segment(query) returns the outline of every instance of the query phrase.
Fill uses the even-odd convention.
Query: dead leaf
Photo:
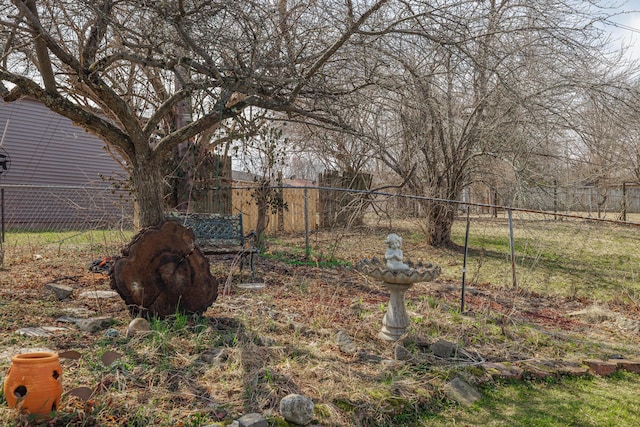
[[[108,351],[103,354],[101,359],[103,363],[105,366],[109,366],[112,364],[117,360],[122,357],[122,356],[123,355],[113,351]]]
[[[79,352],[73,350],[69,350],[64,352],[58,353],[59,358],[64,358],[68,359],[77,360],[82,356]]]
[[[68,392],[67,395],[70,396],[74,396],[84,401],[88,401],[91,397],[93,394],[93,389],[92,389],[88,387],[76,387]]]

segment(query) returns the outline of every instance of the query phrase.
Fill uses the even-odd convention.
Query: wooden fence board
[[[283,199],[289,209],[282,211],[282,218],[283,230],[279,230],[278,213],[270,213],[267,234],[272,235],[276,235],[281,231],[285,233],[305,232],[305,213],[304,188],[292,187],[283,189]],[[258,212],[257,206],[252,196],[253,188],[239,188],[237,187],[233,189],[233,208],[232,213],[242,213],[243,217],[243,224],[245,231],[255,230],[257,222]],[[308,208],[309,228],[312,230],[318,228],[318,189],[308,189]]]

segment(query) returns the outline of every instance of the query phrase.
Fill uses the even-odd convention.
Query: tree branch
[[[68,118],[86,130],[97,135],[105,141],[117,149],[120,154],[127,159],[131,159],[133,155],[132,145],[128,144],[130,140],[127,134],[123,132],[116,126],[101,118],[96,114],[89,112],[58,94],[49,92],[43,89],[30,79],[0,70],[0,79],[12,82],[17,87],[4,97],[5,101],[10,102],[15,100],[24,95],[32,96],[51,110]]]
[[[38,62],[38,68],[42,77],[46,90],[51,93],[57,93],[57,87],[49,54],[45,41],[40,37],[36,36],[34,40],[36,55]],[[37,28],[42,28],[40,24],[35,0],[27,0],[24,4],[31,13],[31,17],[32,27]],[[15,0],[14,3],[23,3],[19,0]]]
[[[370,16],[381,8],[389,0],[378,0],[375,4],[360,17],[357,21],[352,23],[348,30],[331,46],[325,50],[324,54],[307,70],[302,79],[295,88],[294,88],[289,97],[289,102],[293,102],[304,86],[312,76],[314,76],[318,71],[349,39],[364,23]]]
[[[105,0],[103,3],[101,9],[98,5],[98,15],[96,19],[96,22],[91,30],[83,51],[81,57],[81,61],[85,66],[95,60],[99,44],[104,39],[109,21],[108,17],[111,13],[113,5],[112,0]]]

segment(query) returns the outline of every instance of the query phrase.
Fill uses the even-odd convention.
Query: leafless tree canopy
[[[502,195],[506,204],[528,197],[526,189],[538,185],[549,185],[566,174],[567,159],[578,150],[600,164],[585,172],[594,177],[609,175],[621,161],[621,125],[632,128],[624,118],[638,108],[638,96],[630,66],[609,47],[606,35],[596,24],[607,19],[607,10],[586,2],[549,0],[533,2],[503,0],[476,2],[396,2],[394,14],[408,18],[395,20],[369,44],[369,69],[375,69],[375,88],[360,107],[354,123],[366,114],[372,124],[365,131],[367,148],[357,151],[380,160],[414,194],[446,200],[459,200],[463,190],[479,181],[492,188],[509,188],[509,193]],[[454,212],[453,205],[431,201],[424,203],[429,242],[435,245],[449,245]]]
[[[158,223],[162,216],[162,180],[158,166],[176,145],[218,126],[223,120],[237,116],[249,106],[286,113],[293,118],[298,116],[333,127],[344,127],[339,118],[326,109],[324,98],[356,90],[367,82],[357,76],[335,78],[326,70],[338,70],[346,60],[347,47],[359,30],[368,29],[366,22],[381,12],[386,0],[360,4],[327,2],[249,1],[241,2],[203,1],[156,2],[150,1],[52,1],[16,0],[2,3],[0,29],[7,43],[3,45],[0,93],[7,102],[26,95],[37,98],[54,111],[64,115],[102,138],[128,162],[141,208],[142,225]],[[181,113],[190,109],[193,113],[186,121]]]
[[[393,174],[415,194],[457,200],[463,190],[478,181],[494,187],[504,178],[517,183],[510,198],[524,197],[516,188],[555,179],[566,165],[569,151],[588,157],[594,166],[583,173],[610,176],[603,168],[625,158],[628,170],[637,170],[638,148],[632,128],[616,125],[623,113],[626,121],[637,118],[637,90],[627,64],[608,47],[606,34],[596,25],[607,20],[609,11],[595,1],[561,0],[492,0],[476,1],[368,0],[339,2],[323,0],[218,1],[79,0],[67,1],[4,0],[0,5],[0,30],[3,42],[0,60],[0,93],[7,102],[29,95],[99,136],[126,160],[136,189],[143,226],[158,223],[163,213],[161,162],[182,142],[196,138],[207,144],[213,131],[228,119],[247,120],[246,109],[270,113],[269,118],[303,125],[305,143],[297,146],[324,157],[324,164],[354,170],[373,169],[373,163]],[[446,204],[426,203],[430,243],[447,245],[454,213]],[[613,139],[627,142],[624,148],[610,146]]]

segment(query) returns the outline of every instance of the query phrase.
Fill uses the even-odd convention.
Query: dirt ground
[[[380,368],[380,360],[394,360],[394,344],[376,339],[388,301],[388,294],[382,286],[349,266],[326,267],[295,265],[296,257],[276,260],[260,257],[255,266],[265,289],[243,290],[236,285],[251,280],[247,271],[228,273],[229,260],[212,261],[212,270],[220,282],[218,300],[197,320],[190,320],[191,334],[179,330],[155,331],[163,340],[126,338],[126,329],[131,318],[121,298],[99,299],[78,297],[83,290],[110,290],[108,276],[86,269],[97,253],[53,248],[49,251],[8,251],[0,275],[0,373],[5,374],[11,354],[26,348],[45,348],[60,352],[72,349],[81,353],[87,362],[65,361],[64,390],[85,385],[95,390],[91,406],[66,396],[66,418],[57,425],[159,425],[178,425],[197,425],[196,418],[206,421],[224,421],[249,411],[277,415],[279,399],[291,391],[308,395],[326,408],[317,421],[322,425],[349,425],[354,419],[379,421],[382,426],[404,411],[437,410],[433,402],[442,400],[437,388],[450,376],[449,371],[475,365],[480,362],[545,358],[569,359],[622,357],[633,358],[640,356],[640,310],[638,305],[620,300],[603,305],[587,299],[569,299],[481,284],[466,288],[464,314],[459,313],[461,290],[460,282],[443,280],[416,284],[406,295],[412,330],[401,343],[423,361],[408,367]],[[119,332],[119,338],[109,341],[102,331],[89,333],[57,321],[70,308],[83,308],[114,319],[111,327]],[[464,350],[464,356],[449,361],[430,357],[428,346],[439,339],[450,340]],[[115,373],[96,366],[99,353],[109,350],[121,352],[126,360]],[[223,366],[192,366],[215,347],[228,349],[228,361]],[[17,336],[17,328],[55,325],[64,329],[47,338]],[[349,355],[340,350],[334,339],[336,331],[346,331],[361,352]],[[59,301],[43,287],[53,282],[67,285],[75,289],[71,298]],[[3,403],[0,407],[0,420],[15,420],[15,416]],[[159,405],[153,396],[167,396],[167,401]],[[209,332],[198,332],[197,326],[203,322]],[[373,356],[363,360],[362,354]]]

